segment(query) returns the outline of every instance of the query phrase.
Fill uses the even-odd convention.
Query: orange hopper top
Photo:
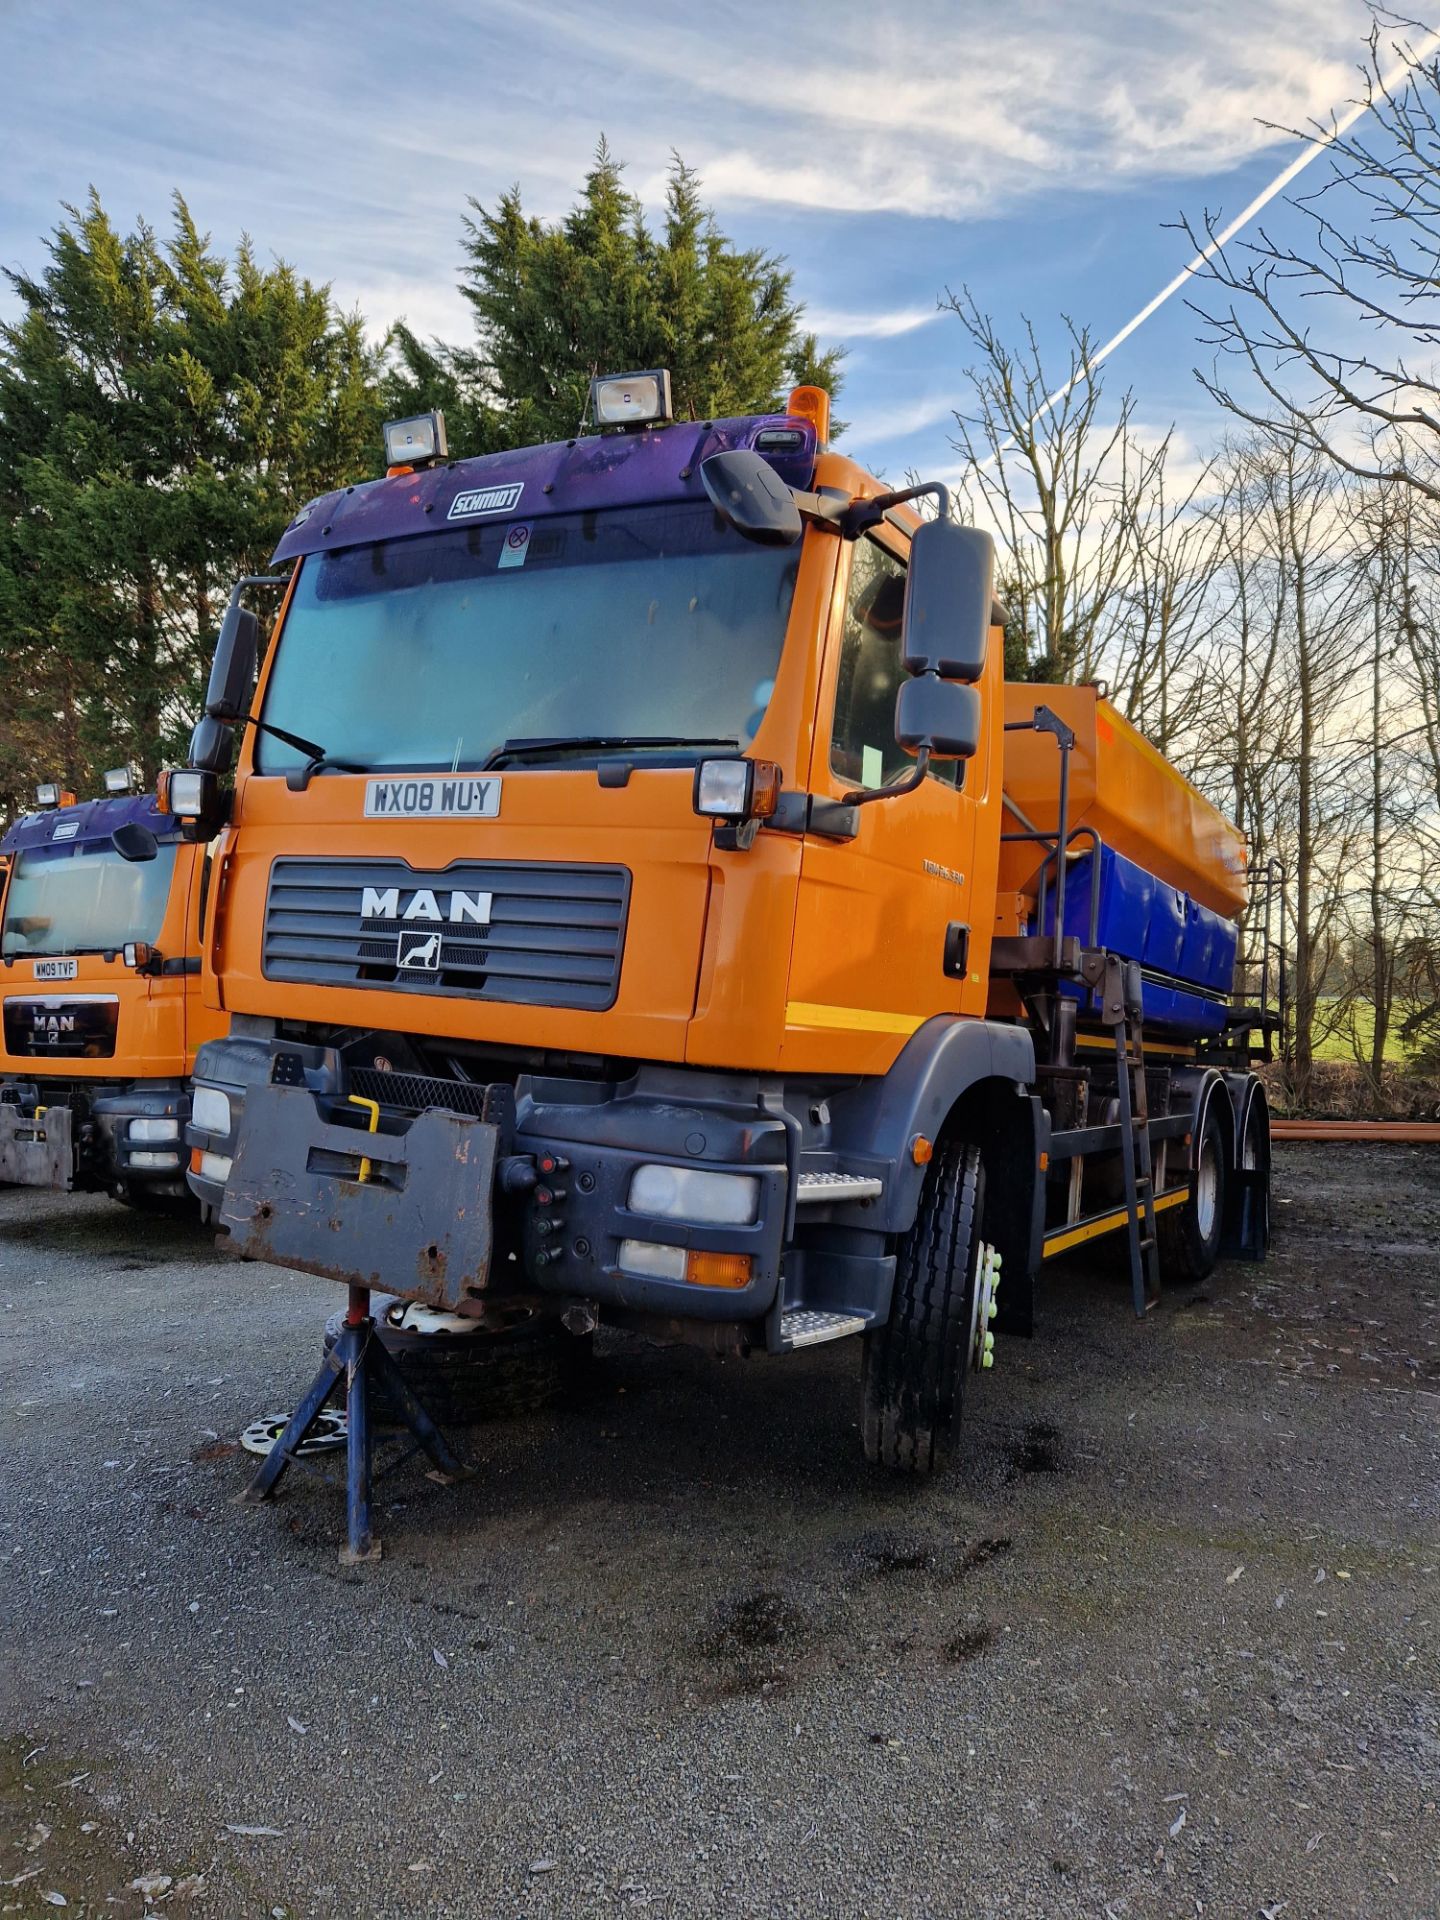
[[[1006,723],[1028,719],[1039,705],[1048,706],[1077,736],[1070,760],[1069,825],[1093,827],[1107,846],[1221,914],[1238,919],[1246,904],[1246,848],[1243,835],[1131,724],[1092,687],[1006,683]],[[1057,825],[1060,755],[1054,735],[1018,730],[1005,734],[1005,794],[1037,829],[1053,831]],[[1000,883],[1002,889],[1031,895],[1045,851],[1031,843],[1009,842],[1002,847]],[[1001,831],[1018,831],[1023,823],[1007,808]]]

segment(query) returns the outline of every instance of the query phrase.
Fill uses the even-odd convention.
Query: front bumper
[[[0,1110],[0,1182],[56,1189],[113,1190],[118,1187],[139,1186],[162,1193],[184,1194],[184,1134],[190,1111],[189,1091],[174,1083],[140,1083],[47,1089],[42,1081],[8,1084]]]
[[[227,1093],[232,1119],[228,1135],[190,1126],[190,1186],[212,1208],[239,1253],[453,1310],[470,1298],[501,1288],[537,1291],[639,1313],[686,1319],[748,1321],[763,1319],[777,1299],[785,1225],[787,1179],[785,1126],[737,1099],[690,1097],[639,1083],[602,1090],[538,1082],[515,1102],[507,1086],[477,1114],[431,1106],[415,1115],[382,1107],[376,1130],[368,1132],[369,1114],[341,1090],[347,1083],[321,1049],[288,1049],[306,1068],[300,1085],[293,1065],[259,1078],[253,1040],[238,1054],[216,1041],[197,1065],[197,1081]],[[755,1180],[756,1216],[747,1224],[721,1225],[636,1214],[627,1203],[635,1168],[656,1163],[749,1175]],[[626,1243],[641,1242],[669,1265],[700,1269],[687,1255],[738,1255],[749,1262],[742,1284],[713,1285],[633,1271]]]

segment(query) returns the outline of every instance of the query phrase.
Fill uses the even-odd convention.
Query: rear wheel
[[[1238,1191],[1233,1198],[1234,1213],[1233,1234],[1237,1249],[1244,1258],[1263,1259],[1268,1249],[1270,1234],[1270,1127],[1268,1106],[1257,1091],[1249,1101],[1238,1160]]]
[[[1212,1100],[1207,1108],[1189,1177],[1190,1191],[1186,1201],[1159,1214],[1158,1224],[1162,1269],[1167,1278],[1185,1284],[1195,1284],[1209,1276],[1219,1257],[1224,1228],[1228,1187],[1226,1137],[1216,1100]]]
[[[377,1334],[410,1388],[442,1429],[528,1413],[559,1402],[580,1387],[592,1349],[591,1337],[570,1335],[553,1318],[518,1302],[508,1311],[497,1303],[487,1318],[475,1319],[435,1311],[379,1293],[371,1301]],[[382,1423],[400,1418],[381,1378],[371,1378],[370,1411]],[[328,1353],[338,1337],[345,1315],[337,1312],[326,1324],[323,1347]]]
[[[984,1187],[980,1150],[962,1139],[940,1140],[926,1173],[914,1224],[898,1243],[895,1287],[889,1320],[866,1336],[862,1368],[862,1439],[868,1460],[921,1478],[942,1466],[959,1423],[964,1380],[969,1363]]]

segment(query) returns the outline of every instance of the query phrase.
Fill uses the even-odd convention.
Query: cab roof
[[[71,844],[93,850],[106,843],[117,828],[131,822],[145,826],[161,840],[177,838],[180,824],[171,816],[160,812],[153,792],[103,798],[20,816],[0,840],[0,853],[8,855],[30,848],[55,844]]]
[[[710,454],[747,447],[761,453],[789,485],[806,489],[812,483],[817,451],[815,427],[807,420],[783,413],[592,435],[472,458],[348,487],[323,495],[302,508],[284,532],[271,560],[276,565],[306,554],[433,532],[447,523],[456,527],[539,519],[563,513],[706,498],[698,467]]]

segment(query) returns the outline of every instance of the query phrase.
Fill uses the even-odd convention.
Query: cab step
[[[790,1350],[831,1341],[864,1331],[870,1322],[865,1315],[819,1310],[796,1309],[782,1314],[780,1326],[782,1350]]]
[[[884,1190],[883,1181],[877,1176],[831,1172],[801,1172],[797,1179],[796,1204],[836,1204],[881,1196]]]

